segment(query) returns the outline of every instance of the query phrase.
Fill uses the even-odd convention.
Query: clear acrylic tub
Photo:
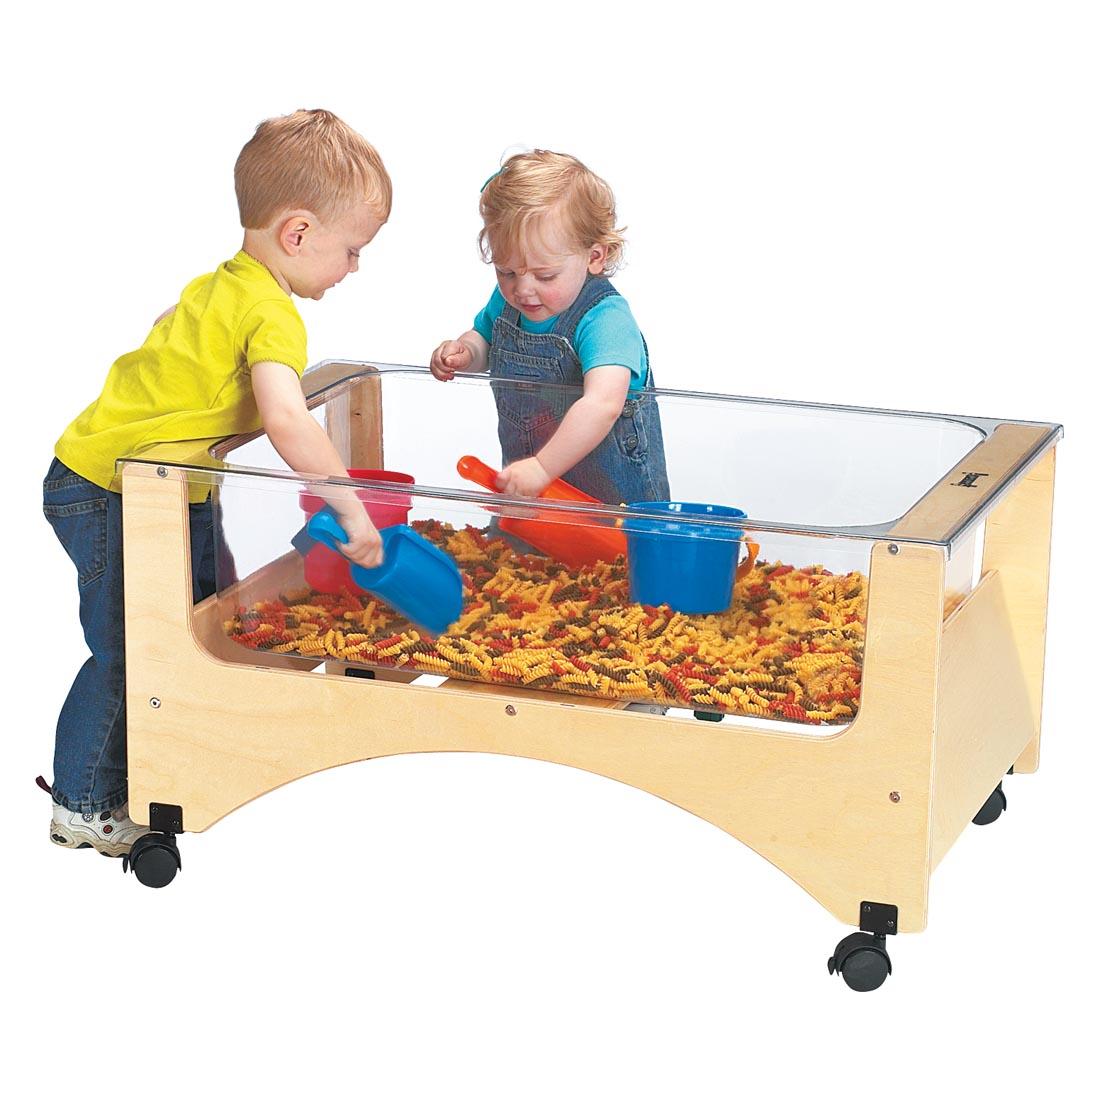
[[[414,486],[359,479],[353,482],[373,510],[397,515],[454,559],[463,577],[463,613],[445,633],[433,636],[411,623],[384,600],[355,586],[332,551],[290,549],[306,519],[301,503],[317,486],[289,472],[264,435],[232,440],[217,448],[221,470],[191,469],[192,480],[209,479],[219,512],[222,538],[217,616],[232,647],[217,646],[222,658],[262,664],[272,659],[337,662],[365,670],[460,679],[642,704],[717,718],[729,714],[833,728],[854,718],[860,702],[871,547],[882,540],[925,540],[912,519],[924,496],[997,427],[986,421],[662,391],[657,392],[672,499],[741,510],[745,519],[699,518],[671,525],[662,506],[625,502],[585,505],[504,497],[473,485],[456,470],[462,456],[474,454],[499,467],[495,398],[486,376],[461,377],[444,385],[417,368],[324,363],[317,371],[332,378],[313,396],[313,413],[337,443],[348,466],[412,476]],[[678,574],[704,547],[727,557],[734,537],[743,572],[723,606],[706,615],[638,589],[626,554],[575,568],[500,531],[500,520],[511,519],[573,542],[625,528],[623,504],[632,504],[636,524],[647,521],[674,590],[713,581],[702,573]],[[935,539],[950,560],[945,612],[966,597],[977,579],[981,524],[976,510]],[[312,586],[305,578],[321,553],[342,577]],[[959,492],[964,504],[992,501],[981,476]],[[1039,425],[1036,443],[1053,429]]]

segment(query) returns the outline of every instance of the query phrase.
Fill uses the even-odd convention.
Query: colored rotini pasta
[[[243,607],[223,625],[234,642],[254,650],[371,665],[494,683],[817,724],[849,721],[859,709],[866,614],[866,578],[857,572],[837,576],[818,566],[799,568],[779,562],[759,562],[736,586],[732,607],[722,614],[694,616],[631,602],[626,567],[622,560],[572,571],[552,559],[516,553],[507,543],[471,526],[458,530],[433,520],[413,525],[453,557],[464,576],[463,614],[443,637],[426,637],[377,598],[356,590],[329,595],[302,589]]]

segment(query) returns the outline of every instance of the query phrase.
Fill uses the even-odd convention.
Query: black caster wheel
[[[972,820],[975,825],[987,825],[996,820],[1007,809],[1007,799],[999,783]]]
[[[141,885],[153,888],[160,888],[169,884],[181,868],[182,864],[175,837],[164,833],[148,833],[138,838],[132,846],[129,855],[124,858],[123,870],[132,870]]]
[[[857,932],[849,935],[839,942],[832,957],[828,961],[829,974],[839,973],[849,987],[860,992],[875,990],[881,986],[892,971],[892,964],[886,949],[884,937],[862,932]]]

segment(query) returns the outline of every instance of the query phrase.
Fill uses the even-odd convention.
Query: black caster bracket
[[[828,963],[829,974],[839,973],[849,988],[862,992],[875,990],[881,986],[892,971],[892,963],[886,947],[886,936],[896,934],[898,925],[898,911],[896,906],[864,901],[860,908],[860,931],[850,934],[840,941]]]
[[[1007,799],[1002,788],[1002,784],[1000,782],[971,821],[977,825],[987,825],[997,820],[1007,807]]]

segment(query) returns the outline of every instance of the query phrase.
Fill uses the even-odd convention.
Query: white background
[[[5,16],[3,278],[6,345],[7,623],[3,977],[7,1095],[493,1097],[944,1096],[1058,1094],[1095,1077],[1097,726],[1094,710],[1098,208],[1096,7],[1086,3],[789,3],[577,5],[79,4]],[[304,310],[314,360],[337,355],[423,363],[434,343],[465,328],[492,284],[475,251],[477,189],[513,142],[573,151],[612,183],[628,233],[630,262],[617,281],[641,320],[664,386],[1065,423],[1054,525],[1043,770],[1007,780],[1009,812],[991,828],[968,830],[933,877],[929,930],[890,941],[896,972],[879,993],[857,996],[825,972],[825,959],[846,929],[781,874],[727,835],[660,800],[595,776],[524,760],[470,755],[395,758],[333,770],[277,790],[182,844],[185,873],[165,891],[143,890],[112,862],[47,844],[48,801],[31,781],[50,770],[53,721],[82,654],[71,568],[39,513],[40,484],[54,440],[187,281],[239,247],[231,167],[260,118],[318,104],[335,110],[378,145],[396,183],[393,214],[355,276]]]

